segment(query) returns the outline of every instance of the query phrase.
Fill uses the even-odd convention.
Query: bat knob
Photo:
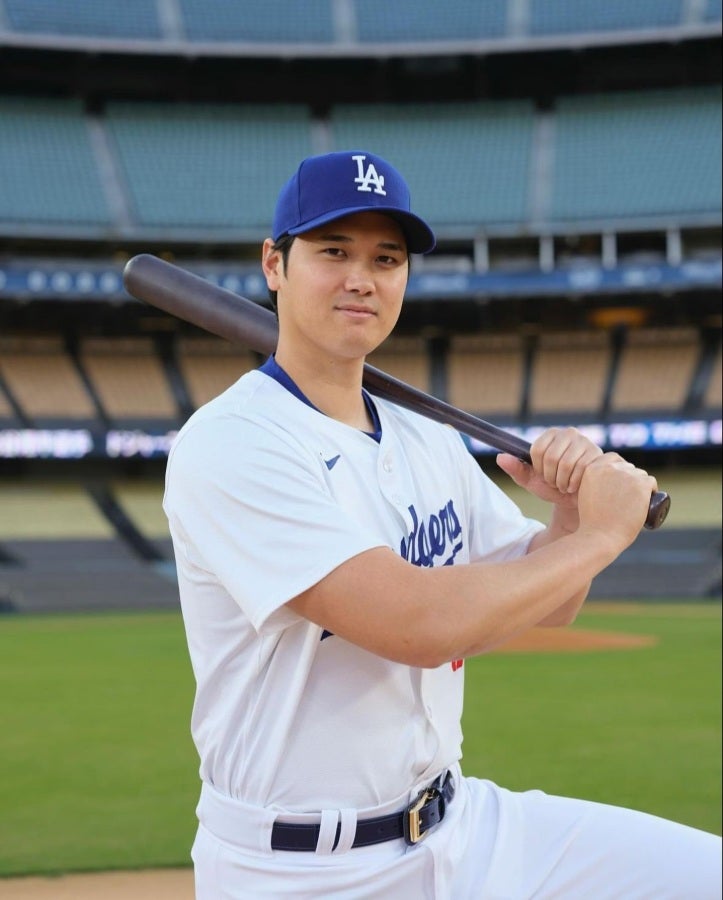
[[[644,527],[649,530],[654,530],[660,527],[666,519],[670,508],[671,502],[670,496],[666,493],[662,491],[655,491],[652,495]]]

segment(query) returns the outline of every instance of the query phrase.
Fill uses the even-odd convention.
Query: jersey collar
[[[298,399],[317,412],[321,412],[306,396],[288,374],[278,365],[273,354],[268,357],[263,365],[259,367],[259,371],[275,380]],[[378,443],[381,439],[382,429],[378,413],[371,397],[366,390],[362,389],[362,393],[365,404],[373,423],[374,428],[373,432],[364,432]]]

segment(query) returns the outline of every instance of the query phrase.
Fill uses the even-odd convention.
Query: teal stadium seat
[[[671,214],[719,214],[721,207],[721,87],[562,98],[557,102],[554,167],[550,216],[553,220],[616,219],[627,217],[653,217]]]
[[[534,35],[593,32],[676,26],[681,24],[683,12],[683,0],[615,0],[542,0],[530,0],[530,33]]]
[[[437,227],[448,226],[476,227],[481,224],[520,222],[527,219],[528,190],[534,117],[532,104],[526,101],[437,104],[337,106],[331,110],[330,120],[334,149],[369,149],[387,158],[405,173],[418,212]]]
[[[0,220],[11,220],[16,223],[35,224],[102,225],[111,221],[95,161],[81,103],[76,100],[5,97],[0,100]]]
[[[704,17],[705,21],[716,22],[720,22],[723,17],[723,5],[722,0],[707,0],[707,1],[704,13]]]
[[[254,0],[178,0],[185,28],[187,39],[194,41],[227,41],[250,42],[320,43],[331,42],[334,38],[332,8],[333,0],[269,0],[262,4]]]
[[[22,32],[66,35],[127,38],[158,39],[161,33],[158,20],[156,0],[125,0],[121,3],[112,3],[101,0],[3,0],[10,28]]]
[[[441,3],[435,0],[356,0],[355,7],[358,41],[372,43],[484,39],[498,38],[506,34],[508,0],[487,0],[483,4],[476,0],[456,0],[452,3]]]
[[[302,157],[312,154],[310,114],[307,107],[276,105],[271,108],[256,106],[114,102],[107,105],[106,123],[118,156],[137,222],[141,226],[171,228],[221,228],[269,230],[274,197]]]

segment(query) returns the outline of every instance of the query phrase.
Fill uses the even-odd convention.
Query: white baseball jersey
[[[517,794],[459,772],[464,664],[456,660],[432,670],[415,669],[376,657],[293,614],[285,604],[346,560],[372,547],[388,546],[416,565],[431,566],[510,558],[523,553],[540,524],[526,519],[482,473],[455,432],[378,399],[377,440],[325,416],[269,375],[256,370],[193,416],[180,433],[169,458],[165,501],[176,553],[181,601],[197,688],[192,725],[203,783],[198,810],[199,826],[192,852],[197,900],[255,900],[262,895],[299,900],[395,900],[409,896],[451,900],[653,897],[704,900],[720,897],[720,838],[629,810],[530,792]],[[357,819],[401,810],[422,786],[449,767],[458,789],[443,822],[419,844],[408,848],[401,839],[350,849]],[[321,824],[315,853],[271,850],[271,824],[284,816]]]
[[[226,795],[253,805],[293,812],[376,807],[429,780],[460,758],[464,663],[456,660],[432,670],[417,669],[376,657],[294,614],[285,604],[347,560],[373,547],[389,547],[415,565],[436,566],[509,559],[524,553],[532,536],[544,526],[524,517],[515,505],[483,474],[455,431],[376,398],[381,434],[379,440],[324,415],[267,374],[254,370],[191,417],[179,434],[169,457],[164,505],[174,543],[182,608],[197,689],[192,721],[202,780]]]

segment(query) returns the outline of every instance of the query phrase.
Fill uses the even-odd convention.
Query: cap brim
[[[407,244],[407,248],[410,253],[423,254],[431,252],[436,244],[436,239],[432,230],[423,220],[412,213],[401,209],[367,205],[342,209],[327,213],[288,230],[287,234],[296,235],[304,233],[322,225],[356,213],[365,212],[376,212],[384,214],[397,221],[404,232]]]

